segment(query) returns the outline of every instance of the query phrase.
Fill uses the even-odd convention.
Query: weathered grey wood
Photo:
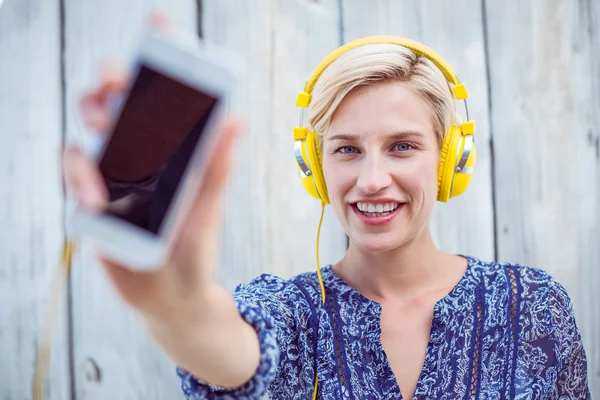
[[[579,210],[576,223],[580,226],[576,238],[571,239],[577,246],[577,265],[579,269],[579,289],[570,295],[576,295],[576,310],[579,324],[586,347],[591,390],[595,399],[600,397],[600,293],[597,288],[600,283],[600,229],[600,56],[600,3],[592,1],[581,3],[572,10],[571,23],[582,26],[576,28],[572,52],[578,53],[573,73],[578,77],[573,95],[582,120],[578,128],[578,136],[588,130],[583,144],[580,137],[575,158],[579,161],[575,190],[579,193],[574,198],[584,203],[582,207],[572,205]]]
[[[196,3],[203,3],[202,30],[205,38],[238,53],[247,63],[247,73],[230,108],[245,118],[247,128],[237,148],[237,164],[228,191],[222,250],[221,280],[229,289],[265,271],[286,277],[314,268],[314,241],[320,208],[318,202],[305,194],[296,176],[292,151],[292,128],[296,122],[295,95],[318,62],[338,45],[361,36],[386,33],[411,37],[435,48],[455,67],[471,91],[470,111],[477,123],[478,164],[473,183],[467,194],[437,207],[432,229],[436,240],[444,250],[538,266],[552,273],[571,293],[588,356],[590,383],[595,397],[600,397],[600,247],[600,49],[600,3],[593,1],[499,2],[467,0],[429,4],[414,1],[370,0],[251,0],[132,0],[64,0],[67,141],[86,141],[87,135],[74,111],[78,95],[95,82],[100,61],[110,57],[130,57],[141,22],[152,8],[161,7],[185,28],[196,30]],[[51,275],[58,259],[63,231],[63,218],[58,155],[61,142],[60,1],[6,0],[0,11],[0,189],[0,291],[4,306],[0,308],[0,349],[4,361],[0,371],[0,399],[30,399],[37,335],[45,309]],[[77,399],[182,399],[175,367],[149,339],[134,314],[120,302],[87,247],[75,259],[72,289],[74,380]],[[60,400],[71,398],[64,314],[53,351],[49,398]],[[345,238],[332,213],[328,213],[321,239],[321,264],[335,262],[345,251]],[[490,79],[487,83],[484,34],[487,30]],[[494,144],[490,149],[490,117]],[[488,94],[493,108],[488,116]]]
[[[211,0],[203,2],[203,37],[209,42],[220,45],[238,54],[246,63],[246,78],[241,81],[231,109],[245,120],[246,128],[237,149],[236,166],[228,192],[224,234],[221,278],[226,287],[231,289],[237,284],[248,281],[262,272],[288,277],[300,272],[315,270],[315,238],[320,210],[320,203],[304,192],[296,172],[293,155],[292,131],[299,115],[295,105],[297,91],[303,90],[304,82],[322,57],[339,45],[337,1],[331,0],[318,2],[290,0],[281,1]],[[321,234],[320,259],[322,265],[337,261],[346,249],[346,238],[332,212],[328,209]]]
[[[537,2],[487,1],[487,29],[489,38],[490,76],[495,163],[498,256],[503,259],[538,266],[549,272],[566,287],[573,301],[588,355],[591,387],[594,395],[600,398],[600,294],[598,290],[600,257],[599,239],[600,235],[600,94],[600,6],[594,1],[577,2],[556,0]]]
[[[383,34],[407,37],[421,42],[433,48],[448,61],[466,84],[470,91],[469,108],[470,117],[476,121],[477,164],[471,186],[466,193],[444,204],[438,203],[432,222],[432,233],[436,242],[445,251],[471,255],[487,259],[494,259],[494,229],[491,182],[490,176],[491,166],[487,86],[485,55],[480,0],[465,0],[437,3],[433,6],[427,2],[378,0],[366,2],[361,0],[342,0],[344,42],[366,36]],[[464,118],[464,107],[461,101],[456,108]]]
[[[6,2],[0,10],[0,219],[0,328],[0,352],[2,359],[0,370],[0,399],[30,399],[35,365],[38,334],[44,319],[49,288],[59,260],[63,227],[61,180],[57,161],[61,140],[61,118],[60,9],[58,0],[43,1],[22,0]],[[48,399],[61,400],[70,398],[66,336],[66,313],[61,311],[59,325],[55,331],[46,395]]]
[[[77,400],[134,399],[173,399],[182,398],[179,380],[172,362],[165,357],[151,340],[134,314],[120,300],[107,280],[103,270],[95,261],[89,248],[84,247],[74,263],[72,296],[73,300],[74,366]],[[85,142],[89,134],[84,129],[76,112],[76,104],[80,94],[96,83],[101,62],[111,58],[130,60],[133,53],[142,23],[153,9],[163,9],[180,26],[193,31],[196,29],[196,2],[192,0],[162,1],[142,1],[92,0],[83,2],[78,0],[65,0],[65,54],[67,85],[67,140]]]

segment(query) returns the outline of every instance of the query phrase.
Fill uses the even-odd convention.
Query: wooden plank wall
[[[510,1],[498,2],[490,0],[485,2],[486,11],[491,99],[491,116],[495,167],[494,171],[495,189],[497,258],[537,266],[549,272],[565,286],[573,300],[588,357],[592,392],[600,397],[600,294],[597,288],[600,281],[600,164],[600,58],[600,5],[595,1],[556,0],[533,2]],[[511,21],[510,28],[502,21]]]
[[[223,233],[221,282],[230,289],[264,271],[288,276],[314,268],[314,240],[320,204],[303,192],[294,169],[291,131],[298,118],[294,97],[316,64],[336,46],[362,36],[382,33],[407,36],[427,43],[449,60],[469,86],[472,95],[469,110],[477,122],[478,165],[470,191],[449,203],[438,205],[432,227],[437,244],[448,251],[539,266],[554,275],[571,293],[588,355],[592,393],[600,397],[600,292],[594,288],[600,283],[600,138],[600,5],[593,1],[548,0],[535,2],[471,0],[438,3],[438,7],[408,0],[132,0],[124,3],[116,0],[46,0],[6,0],[0,11],[0,133],[4,144],[0,148],[0,295],[4,305],[0,310],[0,347],[5,361],[0,369],[0,399],[30,399],[36,335],[63,233],[63,217],[73,206],[61,193],[57,152],[62,141],[88,141],[75,109],[78,96],[96,81],[100,62],[108,58],[129,58],[142,22],[150,10],[164,9],[179,26],[198,31],[204,39],[232,50],[246,61],[246,73],[229,108],[245,119],[246,129],[238,145],[235,170],[228,191]],[[85,245],[74,264],[68,330],[59,330],[53,351],[50,399],[174,399],[182,397],[173,364],[156,349],[132,312],[123,307]],[[321,241],[321,263],[335,262],[343,253],[347,241],[332,212],[327,213]]]
[[[7,1],[0,10],[0,304],[0,352],[2,359],[0,370],[0,399],[30,399],[36,352],[36,340],[46,308],[44,307],[57,262],[64,228],[63,221],[62,190],[57,158],[62,140],[62,117],[60,51],[60,0],[40,1]],[[64,312],[54,345],[55,355],[52,360],[49,378],[53,383],[46,392],[49,399],[58,400],[68,399],[70,395],[67,339]]]

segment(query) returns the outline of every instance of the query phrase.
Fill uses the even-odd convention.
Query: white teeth
[[[394,211],[400,204],[396,202],[391,202],[375,204],[363,202],[356,203],[358,209],[363,212],[373,213],[377,212],[378,213]]]

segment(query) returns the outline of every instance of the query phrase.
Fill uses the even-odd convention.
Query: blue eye
[[[356,152],[357,150],[355,147],[351,146],[342,146],[335,151],[338,153],[347,154],[351,154]]]
[[[404,142],[394,145],[393,149],[395,149],[401,152],[404,152],[409,151],[415,148],[412,144]]]

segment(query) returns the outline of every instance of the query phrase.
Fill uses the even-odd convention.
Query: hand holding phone
[[[218,241],[220,234],[223,190],[229,174],[232,148],[239,129],[239,123],[232,119],[215,120],[210,135],[214,137],[212,148],[207,139],[200,149],[197,137],[206,134],[206,122],[198,119],[209,119],[211,114],[206,111],[215,104],[207,101],[199,90],[175,81],[167,74],[158,74],[143,62],[135,74],[129,74],[119,65],[109,65],[103,70],[99,86],[80,100],[80,111],[87,128],[103,136],[104,150],[95,158],[75,146],[64,150],[63,166],[68,187],[74,192],[84,225],[78,229],[90,235],[96,234],[87,223],[92,218],[97,218],[97,223],[103,223],[109,218],[122,222],[114,203],[118,202],[130,183],[137,187],[162,185],[173,197],[161,208],[176,217],[176,212],[185,213],[176,229],[161,236],[160,230],[148,233],[143,240],[156,235],[158,241],[168,240],[170,244],[161,264],[148,269],[119,258],[119,252],[135,251],[125,246],[117,250],[117,254],[106,253],[103,232],[94,237],[99,246],[99,256],[116,288],[127,303],[142,312],[163,314],[188,308],[193,303],[188,296],[200,296],[205,289],[216,285],[213,272],[217,263]],[[202,180],[184,212],[177,204],[174,193],[181,188],[185,172],[190,180]],[[148,229],[135,226],[138,221],[130,220],[127,226],[111,225],[111,234],[132,234],[135,241],[137,235]],[[121,114],[114,115],[113,101],[123,97]],[[192,163],[194,153],[206,157],[201,163]],[[161,179],[166,172],[171,172],[170,179]],[[110,212],[111,202],[116,210]],[[135,92],[136,88],[141,89],[144,93]],[[146,85],[149,80],[155,85]]]
[[[156,58],[145,57],[143,50],[137,65],[158,74],[151,82],[170,82],[166,87],[175,88],[181,96],[182,85],[195,90],[185,92],[194,99],[177,99],[177,107],[162,94],[153,98],[162,104],[151,113],[143,113],[138,121],[129,112],[143,103],[148,97],[134,95],[143,80],[142,68],[136,68],[134,73],[126,74],[119,68],[106,68],[98,88],[82,99],[81,109],[86,125],[93,131],[103,132],[102,151],[92,151],[93,156],[73,146],[64,151],[64,168],[69,188],[73,190],[79,203],[75,218],[77,231],[97,242],[101,262],[121,297],[140,314],[148,331],[162,350],[178,365],[215,386],[236,387],[248,381],[256,371],[260,356],[260,347],[256,330],[241,317],[231,294],[217,284],[214,271],[218,263],[218,257],[223,192],[230,170],[230,158],[240,125],[233,119],[215,118],[220,112],[204,112],[205,107],[195,107],[207,92],[218,103],[223,103],[219,83],[219,70],[210,62],[190,56],[188,65],[192,70],[182,76],[175,71],[182,63],[170,55],[181,55],[181,50],[169,45]],[[167,223],[158,222],[156,231],[141,219],[137,222],[130,213],[120,213],[117,206],[131,188],[131,182],[138,192],[169,194],[160,198],[168,200],[157,208],[167,213],[154,213]],[[146,122],[159,119],[161,111],[191,111],[192,123],[182,115],[162,120],[168,127]],[[113,102],[116,97],[122,99],[118,114],[114,115]],[[154,137],[153,142],[146,147],[138,145],[143,138]],[[146,215],[142,207],[135,206],[131,207]],[[169,67],[173,61],[175,68],[160,68],[161,64]],[[164,129],[172,135],[165,138]],[[191,131],[182,134],[191,125]],[[194,194],[186,197],[183,192]],[[212,118],[214,123],[205,123]]]

